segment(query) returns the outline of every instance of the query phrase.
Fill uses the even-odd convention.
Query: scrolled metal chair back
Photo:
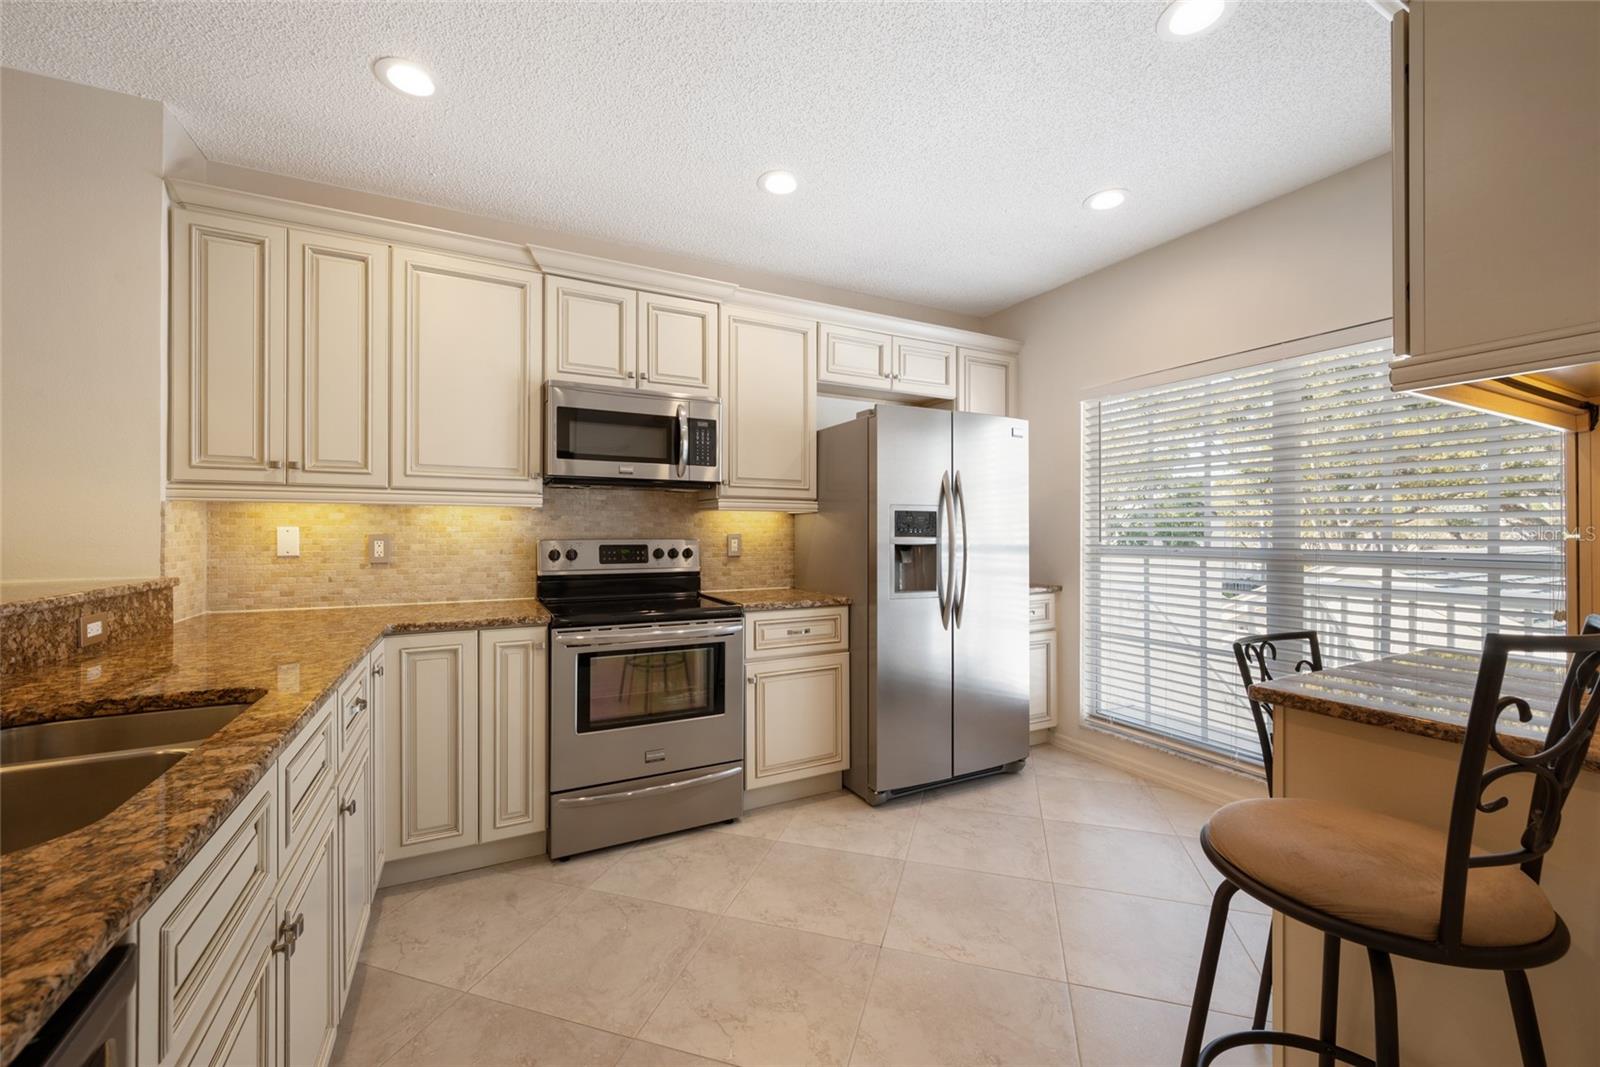
[[[1446,849],[1440,929],[1441,943],[1459,948],[1463,929],[1467,879],[1471,868],[1517,865],[1533,880],[1539,880],[1544,855],[1551,850],[1560,826],[1562,809],[1580,773],[1600,721],[1600,616],[1590,616],[1579,636],[1521,636],[1489,633],[1485,640],[1453,795]],[[1566,654],[1569,658],[1568,669],[1540,748],[1530,753],[1515,752],[1499,735],[1498,726],[1504,713],[1513,709],[1518,720],[1528,724],[1534,715],[1526,699],[1502,692],[1509,656],[1518,653]],[[1502,811],[1510,805],[1509,796],[1495,786],[1518,774],[1532,777],[1526,821],[1516,849],[1473,855],[1472,841],[1477,815]],[[1491,751],[1505,762],[1486,767]]]
[[[1273,769],[1272,712],[1270,705],[1250,697],[1248,691],[1252,685],[1273,680],[1273,670],[1291,670],[1296,673],[1323,670],[1318,633],[1313,630],[1298,630],[1246,636],[1234,641],[1232,647],[1257,731],[1269,794],[1272,790]],[[1306,642],[1307,656],[1294,661],[1289,668],[1279,661],[1279,645]]]

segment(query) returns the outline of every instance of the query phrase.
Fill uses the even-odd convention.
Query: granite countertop
[[[749,611],[783,609],[797,609],[842,606],[851,604],[849,597],[790,588],[767,588],[761,589],[727,590],[708,590],[705,595],[730,603],[738,605]]]
[[[1058,593],[1062,591],[1063,586],[1059,584],[1034,582],[1030,586],[1030,594],[1045,594]]]
[[[35,611],[42,607],[60,607],[96,599],[156,589],[175,587],[179,579],[172,577],[155,578],[118,580],[114,579],[11,582],[0,584],[0,617]]]
[[[0,914],[0,1062],[9,1062],[78,983],[135,922],[261,777],[318,703],[376,641],[387,634],[548,624],[551,615],[535,599],[203,615],[176,624],[170,632],[113,648],[101,657],[42,667],[6,677],[0,699],[0,725],[9,726],[198,704],[250,702],[251,707],[106,818],[70,834],[0,858],[5,907]]]
[[[1463,740],[1480,658],[1476,651],[1428,649],[1313,673],[1288,675],[1250,687],[1251,695],[1278,708],[1305,711],[1458,743]],[[1562,662],[1521,657],[1510,660],[1501,693],[1523,697],[1534,711],[1531,723],[1519,723],[1513,710],[1501,714],[1497,733],[1510,751],[1528,755],[1540,750],[1566,672]],[[1596,738],[1583,765],[1586,771],[1600,772],[1600,740]]]

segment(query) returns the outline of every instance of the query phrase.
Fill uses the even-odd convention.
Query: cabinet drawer
[[[338,696],[323,704],[313,716],[313,720],[291,743],[278,760],[279,790],[282,813],[282,854],[287,864],[308,827],[323,814],[333,787],[336,769],[335,752],[335,708]]]
[[[1028,607],[1029,629],[1035,631],[1056,629],[1056,595],[1052,593],[1031,594]]]
[[[841,652],[848,648],[847,607],[816,608],[749,613],[746,617],[746,658],[751,659],[782,655]]]
[[[253,938],[263,914],[270,919],[278,869],[274,822],[277,810],[275,782],[270,774],[251,793],[139,921],[140,971],[141,1063],[178,1063],[209,1016]]]
[[[370,708],[371,689],[368,657],[363,657],[340,684],[337,693],[335,711],[338,721],[340,765],[345,766],[348,762],[347,754],[362,736],[368,733],[372,716]]]

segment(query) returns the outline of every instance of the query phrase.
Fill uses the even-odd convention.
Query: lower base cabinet
[[[755,662],[747,668],[747,787],[758,788],[849,769],[849,653]]]
[[[378,831],[371,743],[363,739],[359,756],[348,770],[338,793],[337,821],[339,868],[340,955],[339,972],[339,1002],[343,1004],[358,961],[377,884],[377,843]]]
[[[1030,595],[1029,672],[1029,727],[1031,731],[1053,728],[1058,724],[1058,676],[1056,619],[1058,615],[1056,593],[1038,592]]]
[[[278,984],[275,963],[278,924],[274,911],[264,911],[252,934],[244,961],[220,999],[223,1009],[215,1013],[210,1025],[202,1034],[189,1061],[196,1064],[219,1064],[228,1067],[279,1067],[278,1047],[279,1033],[277,1005]]]
[[[318,828],[299,864],[289,877],[286,892],[280,899],[277,949],[280,954],[281,1045],[285,1064],[321,1067],[331,1055],[339,1018],[341,981],[341,940],[339,932],[339,864],[337,822],[330,816]]]

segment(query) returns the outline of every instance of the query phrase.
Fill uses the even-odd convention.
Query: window
[[[1258,746],[1230,647],[1234,638],[1255,632],[1307,628],[1320,631],[1327,666],[1434,646],[1477,647],[1486,631],[1562,632],[1565,608],[1564,443],[1562,433],[1390,391],[1391,346],[1383,341],[1270,362],[1084,402],[1083,611],[1082,700],[1088,718],[1152,734],[1227,760],[1259,762]]]

